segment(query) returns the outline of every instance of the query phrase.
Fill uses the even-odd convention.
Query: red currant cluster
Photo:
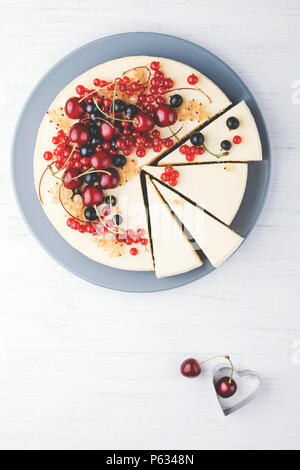
[[[67,226],[75,230],[77,230],[81,233],[86,233],[95,234],[96,232],[96,230],[93,224],[91,223],[80,223],[80,221],[71,217],[67,219]]]
[[[172,166],[166,166],[164,171],[161,175],[160,177],[161,181],[168,183],[171,186],[176,186],[178,182],[178,178],[180,175],[180,173],[176,170],[174,170]]]
[[[130,229],[129,229],[125,232],[116,235],[117,242],[118,241],[127,245],[137,244],[139,243],[144,246],[148,245],[148,240],[145,236],[145,231],[142,227],[135,232],[134,230]],[[133,251],[137,250],[134,247]],[[137,254],[137,252],[133,253],[130,254]]]
[[[181,146],[179,150],[180,152],[181,153],[185,155],[187,161],[191,162],[195,160],[196,155],[200,155],[204,154],[205,150],[203,146],[189,146],[186,144],[185,144]]]

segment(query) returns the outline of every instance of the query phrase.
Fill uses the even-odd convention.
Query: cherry
[[[219,396],[223,398],[229,398],[235,394],[237,390],[237,386],[235,381],[229,377],[223,377],[217,382],[216,389]]]
[[[100,176],[99,181],[101,188],[106,189],[110,189],[114,188],[118,186],[120,181],[120,176],[118,172],[115,168],[107,168],[108,173],[110,174],[105,173],[101,173]]]
[[[71,141],[79,144],[82,145],[87,143],[89,139],[89,129],[87,125],[82,123],[78,122],[71,127],[70,132],[70,139]]]
[[[87,186],[83,189],[82,194],[82,198],[83,204],[87,207],[88,207],[101,204],[103,201],[104,197],[103,193],[99,187],[89,186]]]
[[[65,105],[65,111],[68,117],[72,119],[78,119],[83,116],[85,112],[85,108],[83,103],[79,102],[79,98],[77,97],[72,97],[67,100],[67,101]]]
[[[114,137],[115,133],[115,128],[110,124],[106,122],[103,122],[101,126],[100,131],[102,138],[107,141],[111,140]]]
[[[155,124],[154,120],[151,115],[148,114],[144,112],[140,112],[135,115],[134,120],[133,126],[138,132],[143,133],[150,132],[153,128]]]
[[[64,186],[68,189],[75,189],[81,186],[82,182],[82,178],[80,177],[76,178],[80,174],[78,170],[74,168],[69,168],[63,173],[63,177],[62,178]]]
[[[173,125],[177,120],[177,113],[175,109],[170,106],[166,104],[159,104],[155,111],[155,118],[156,124],[160,127],[165,127]]]
[[[111,164],[112,160],[112,156],[108,153],[104,151],[98,151],[100,152],[96,152],[90,159],[90,162],[92,166],[95,170],[104,170],[108,168]]]
[[[189,378],[193,378],[200,375],[201,371],[201,368],[198,362],[193,358],[189,358],[184,361],[181,365],[180,370],[182,375]]]

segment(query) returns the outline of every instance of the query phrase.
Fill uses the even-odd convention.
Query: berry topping
[[[121,154],[117,154],[119,155],[115,155],[112,160],[112,164],[116,167],[121,168],[125,165],[127,160],[125,156]]]
[[[238,145],[239,144],[242,142],[242,138],[239,136],[234,136],[233,141],[233,143]]]
[[[216,389],[219,396],[223,398],[229,398],[235,394],[237,390],[237,386],[235,381],[229,377],[222,377],[218,382],[216,386]]]
[[[226,121],[226,124],[229,129],[237,129],[239,126],[239,120],[237,118],[233,117],[229,117]]]
[[[67,100],[67,101],[65,105],[65,111],[68,117],[72,119],[78,119],[84,115],[85,111],[84,105],[81,101],[80,103],[78,97],[72,97]]]
[[[64,186],[68,189],[75,189],[81,186],[82,182],[82,178],[78,176],[80,174],[78,170],[74,168],[71,168],[66,170],[63,174],[62,178]]]
[[[151,115],[143,112],[138,112],[134,118],[134,121],[133,126],[138,132],[143,133],[150,132],[153,128],[155,124],[155,123]]]
[[[103,193],[99,187],[87,186],[83,189],[82,194],[82,198],[83,204],[87,207],[98,205],[102,203],[104,198]]]
[[[156,108],[155,113],[155,120],[156,124],[160,127],[165,127],[173,125],[177,120],[177,112],[170,106],[166,104],[161,104]]]
[[[182,95],[176,94],[172,96],[171,95],[170,102],[170,106],[174,108],[180,107],[182,105],[183,101]]]
[[[232,145],[231,146],[231,142],[227,140],[223,140],[221,143],[221,148],[227,151],[229,151],[230,150]]]
[[[75,143],[77,143],[80,145],[86,144],[88,142],[90,134],[89,135],[89,130],[88,126],[82,123],[78,122],[72,126],[70,130],[70,140]]]
[[[204,136],[203,134],[199,132],[194,132],[196,133],[193,133],[190,139],[190,142],[195,146],[199,146],[203,145],[204,141]]]
[[[136,248],[131,248],[130,250],[130,254],[134,256],[138,254],[138,249]]]
[[[195,85],[198,81],[198,77],[193,73],[194,74],[189,75],[187,79],[188,83],[191,85]]]
[[[105,170],[110,167],[112,160],[112,156],[108,153],[104,151],[100,151],[98,152],[93,154],[90,160],[90,162],[92,166],[95,170]]]
[[[180,174],[177,170],[174,170],[172,166],[166,166],[164,171],[161,175],[160,179],[164,182],[168,182],[170,186],[176,186],[178,182],[177,180]]]
[[[192,378],[199,376],[201,372],[201,368],[197,361],[193,358],[189,358],[184,361],[181,365],[180,370],[181,374],[185,376],[185,377]]]
[[[84,212],[84,215],[87,220],[92,221],[96,220],[98,219],[98,215],[94,207],[92,205],[91,207],[87,207]]]
[[[105,173],[101,173],[100,176],[99,181],[101,188],[106,189],[110,189],[114,188],[118,186],[120,181],[120,176],[118,172],[115,168],[107,168],[108,173],[110,174]]]

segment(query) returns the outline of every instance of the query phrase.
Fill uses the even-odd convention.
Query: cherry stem
[[[110,119],[112,119],[112,116],[104,112],[99,106],[95,98],[93,99],[95,100],[93,100],[97,108],[102,114]],[[114,120],[130,122],[139,124],[138,123],[138,120],[134,120],[122,119],[114,117]]]
[[[207,362],[217,358],[223,358],[229,361],[231,366],[231,375],[230,373],[229,385],[232,381],[233,373],[234,372],[234,368],[233,364],[229,355],[216,355],[212,357],[197,364],[200,366]]]
[[[88,222],[89,221],[80,219],[79,218],[71,214],[66,208],[62,201],[61,195],[61,191],[63,187],[63,186],[62,182],[59,188],[59,200],[63,208],[68,215],[74,219],[75,219],[80,222],[87,224]],[[94,222],[89,222],[90,223],[93,225],[96,223]]]
[[[63,181],[68,181],[68,182],[79,178],[88,174],[95,173],[104,173],[110,175],[110,173],[106,171],[102,170],[92,170],[90,169],[74,177],[70,178],[63,178],[57,177],[50,166],[47,167],[50,169],[51,173],[55,178],[60,180]]]
[[[41,194],[41,186],[43,178],[46,173],[51,167],[52,170],[51,166],[56,162],[52,162],[49,166],[48,164],[47,166],[43,172],[40,179],[39,184],[39,188],[38,193],[41,204],[43,205],[43,202]]]
[[[113,85],[115,84],[117,80],[115,81],[110,83],[102,87],[98,87],[94,90],[79,100],[79,103],[86,99],[86,98],[103,89],[107,88],[111,86],[115,86]]]
[[[173,137],[176,137],[174,138],[178,141],[180,140],[177,136],[176,134],[181,130],[183,126],[175,133],[171,127],[172,126],[168,126],[168,128],[170,131]]]
[[[147,85],[149,82],[151,75],[151,70],[147,67],[149,66],[136,66],[138,67],[134,67],[122,73],[122,77],[123,76],[129,72],[133,70],[142,68],[146,68],[148,72],[148,78],[146,82],[144,83],[139,84],[142,85]]]
[[[212,103],[212,100],[201,88],[197,87],[194,88],[190,87],[179,87],[181,88],[170,89],[172,90],[167,90],[165,94],[176,91],[181,90],[192,90],[201,92],[209,101],[209,103]]]
[[[112,107],[112,119],[113,123],[115,119],[115,100],[116,90],[117,84],[118,84],[120,80],[118,79],[116,79],[116,84],[114,88],[113,94]]]
[[[221,157],[226,156],[230,153],[229,152],[225,152],[218,154],[212,152],[204,145],[206,144],[202,144],[202,145],[209,154],[217,158],[221,158]]]

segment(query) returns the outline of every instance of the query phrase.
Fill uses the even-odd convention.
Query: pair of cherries
[[[232,370],[231,375],[229,378],[228,376],[220,378],[216,385],[216,390],[218,395],[223,398],[230,398],[235,394],[237,390],[237,386],[236,382],[232,379],[233,371],[233,365],[229,356],[227,355],[223,356],[217,355],[199,363],[196,359],[192,358],[186,359],[181,365],[180,370],[182,375],[189,378],[193,378],[199,376],[201,373],[201,365],[209,361],[218,357],[224,358],[230,362]]]

